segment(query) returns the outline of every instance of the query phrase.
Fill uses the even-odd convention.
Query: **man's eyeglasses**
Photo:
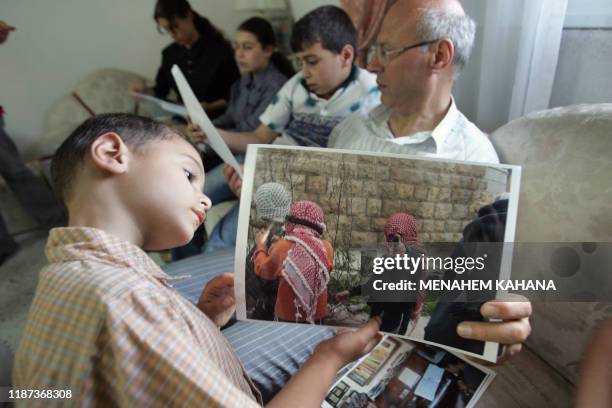
[[[391,49],[386,48],[382,45],[377,43],[369,47],[366,57],[366,61],[368,65],[372,62],[375,57],[378,58],[379,62],[383,65],[388,64],[392,58],[396,57],[408,50],[415,48],[421,47],[427,45],[432,44],[438,41],[437,39],[435,40],[425,41],[420,43],[404,47],[397,48]]]

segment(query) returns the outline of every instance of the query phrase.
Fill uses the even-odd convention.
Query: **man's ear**
[[[129,150],[119,135],[113,132],[109,132],[99,136],[92,144],[90,148],[90,152],[91,158],[96,167],[101,170],[113,174],[122,174],[128,170]]]
[[[439,72],[444,70],[450,65],[452,65],[454,57],[454,45],[452,41],[448,38],[443,38],[437,42],[432,45],[431,68],[435,71]]]
[[[355,50],[352,45],[347,44],[346,43],[342,49],[341,48],[340,54],[342,61],[342,66],[343,68],[352,65],[355,58]]]

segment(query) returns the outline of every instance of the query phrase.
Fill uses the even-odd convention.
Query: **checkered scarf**
[[[393,252],[393,240],[396,235],[399,235],[401,241],[407,248],[411,247],[421,253],[425,253],[425,250],[418,240],[419,231],[415,217],[407,213],[395,213],[389,217],[384,227],[384,232],[389,254]]]
[[[401,243],[405,246],[407,250],[411,248],[420,254],[428,255],[422,245],[418,240],[419,230],[415,217],[407,213],[395,213],[389,217],[384,227],[384,232],[388,250],[390,256],[394,255],[393,240],[398,235]],[[416,298],[416,304],[411,316],[411,320],[416,322],[421,314],[426,294],[422,291],[418,291]],[[420,281],[426,278],[425,270],[421,269],[417,273],[417,277]]]
[[[319,298],[326,288],[330,277],[329,272],[332,267],[328,260],[327,251],[320,236],[325,229],[323,210],[316,203],[309,201],[297,201],[292,206],[285,225],[285,239],[295,243],[288,253],[284,263],[283,276],[293,290],[296,297],[296,322],[301,316],[301,310],[305,313],[307,321],[313,323],[317,304]]]

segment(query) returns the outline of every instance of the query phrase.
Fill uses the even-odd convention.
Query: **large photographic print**
[[[458,283],[480,279],[486,271],[497,279],[509,279],[511,254],[506,253],[502,243],[513,241],[519,190],[520,168],[506,165],[489,165],[388,154],[367,154],[340,150],[256,145],[248,148],[240,212],[236,260],[237,317],[247,319],[346,327],[360,326],[373,316],[381,316],[383,332],[443,346],[492,361],[497,358],[498,344],[465,339],[458,335],[456,328],[461,321],[484,321],[479,310],[483,302],[496,296],[496,290],[468,290],[450,291],[432,284],[437,282]]]

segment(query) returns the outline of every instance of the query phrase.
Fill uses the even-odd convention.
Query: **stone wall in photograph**
[[[373,156],[276,149],[260,149],[257,160],[254,189],[265,182],[274,181],[284,184],[291,192],[294,201],[306,199],[317,202],[324,209],[328,230],[325,236],[336,246],[352,247],[384,243],[383,228],[388,217],[397,212],[409,212],[417,218],[420,230],[419,240],[424,243],[431,242],[455,242],[460,240],[464,226],[472,220],[481,206],[491,203],[497,194],[505,192],[507,175],[498,169],[479,166]]]

